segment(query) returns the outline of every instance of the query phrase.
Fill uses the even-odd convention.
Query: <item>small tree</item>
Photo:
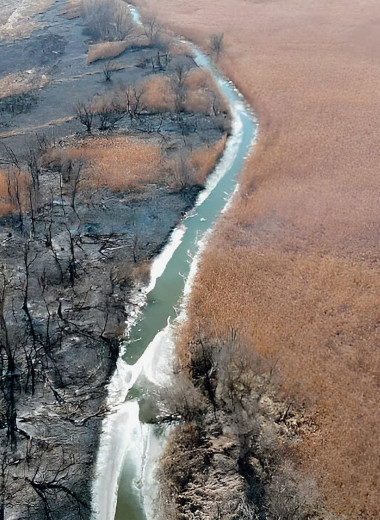
[[[125,90],[126,106],[126,110],[131,120],[138,116],[144,108],[142,101],[142,97],[144,93],[144,88],[140,86],[139,87],[127,85]]]
[[[91,133],[94,114],[94,111],[90,102],[77,102],[74,108],[75,113],[81,124],[85,126],[88,133]]]
[[[114,70],[114,67],[110,60],[109,60],[103,64],[103,72],[105,79],[106,82],[111,81],[111,77]]]
[[[158,23],[155,17],[154,17],[147,19],[143,24],[143,26],[144,32],[148,40],[150,45],[159,43],[160,36],[162,29],[161,25]]]
[[[188,75],[188,67],[184,64],[181,63],[176,66],[173,74],[171,78],[171,84],[175,100],[175,109],[178,115],[183,109],[186,98],[187,90],[186,79]]]
[[[219,58],[223,51],[223,43],[224,33],[222,32],[220,33],[215,33],[210,36],[210,42],[209,44],[211,53],[215,56],[216,59],[220,59]]]

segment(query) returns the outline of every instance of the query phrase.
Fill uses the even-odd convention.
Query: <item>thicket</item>
[[[275,400],[274,367],[269,365],[253,351],[244,347],[234,332],[229,340],[211,343],[199,336],[189,344],[187,361],[177,368],[171,387],[160,394],[161,410],[161,420],[179,422],[170,437],[163,455],[158,476],[160,487],[160,518],[172,519],[223,519],[304,520],[316,517],[318,492],[312,478],[301,473],[291,461],[284,417],[285,413]]]

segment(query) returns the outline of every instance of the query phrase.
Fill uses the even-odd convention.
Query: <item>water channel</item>
[[[135,292],[135,300],[130,307],[131,318],[128,324],[128,339],[124,345],[114,374],[108,388],[108,405],[113,412],[104,421],[97,462],[97,475],[93,487],[94,520],[155,520],[155,485],[154,472],[165,441],[166,430],[145,422],[143,404],[147,395],[152,394],[155,388],[168,384],[173,356],[173,321],[184,317],[186,297],[190,290],[200,253],[215,222],[227,204],[236,188],[237,178],[256,135],[257,125],[254,117],[233,85],[218,74],[205,56],[193,47],[196,65],[210,69],[228,102],[232,116],[232,134],[229,138],[223,155],[213,173],[209,178],[205,189],[200,193],[195,206],[172,233],[169,243],[152,263],[150,285]],[[133,16],[138,23],[138,13],[132,8]]]

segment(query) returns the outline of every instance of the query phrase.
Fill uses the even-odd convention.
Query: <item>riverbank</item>
[[[313,424],[313,430],[304,433],[297,457],[304,469],[315,475],[328,510],[352,518],[378,518],[379,506],[376,485],[377,477],[378,387],[376,377],[378,370],[378,317],[377,296],[379,291],[378,246],[378,201],[379,185],[376,170],[378,161],[377,132],[380,117],[378,91],[380,72],[377,56],[379,5],[369,0],[359,6],[348,2],[310,2],[304,4],[291,0],[272,2],[221,2],[216,10],[213,2],[193,2],[191,6],[167,0],[158,4],[146,2],[173,29],[206,47],[210,33],[224,31],[225,50],[219,64],[227,76],[231,78],[258,113],[261,131],[255,152],[248,162],[242,177],[240,194],[221,222],[202,263],[190,306],[190,319],[196,325],[200,320],[209,336],[223,336],[231,326],[262,355],[273,360],[281,372],[284,397],[304,413]]]

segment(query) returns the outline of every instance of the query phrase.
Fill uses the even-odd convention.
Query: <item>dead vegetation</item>
[[[88,50],[87,61],[88,64],[92,63],[98,60],[107,59],[111,59],[117,57],[127,49],[128,45],[128,41],[109,41],[90,45]]]
[[[12,96],[16,96],[30,92],[41,88],[49,82],[48,78],[44,73],[44,69],[36,70],[35,69],[26,71],[9,74],[1,78],[0,79],[0,99]]]
[[[286,519],[293,520],[304,520],[318,517],[318,494],[314,480],[297,469],[290,459],[291,446],[295,441],[286,424],[286,411],[279,402],[274,401],[274,383],[275,369],[252,351],[240,343],[234,331],[228,341],[209,343],[198,335],[187,345],[186,356],[169,389],[161,393],[161,420],[175,420],[180,422],[170,437],[162,457],[159,471],[161,518],[240,519],[264,518],[268,520]]]
[[[39,14],[47,10],[52,4],[52,0],[24,0],[23,3],[10,1],[10,5],[6,11],[6,16],[1,21],[1,28],[0,39],[9,39],[24,38],[30,36],[32,32],[42,28],[42,24],[39,20]]]
[[[120,41],[125,39],[131,32],[133,28],[133,24],[127,4],[121,0],[108,0],[106,3],[101,0],[83,0],[82,5],[82,15],[92,38],[96,41]]]
[[[190,162],[192,166],[196,172],[196,180],[197,184],[204,185],[207,177],[211,171],[212,171],[222,154],[226,143],[227,135],[226,137],[226,133],[220,140],[213,144],[207,145],[202,148],[194,149],[190,155]]]

